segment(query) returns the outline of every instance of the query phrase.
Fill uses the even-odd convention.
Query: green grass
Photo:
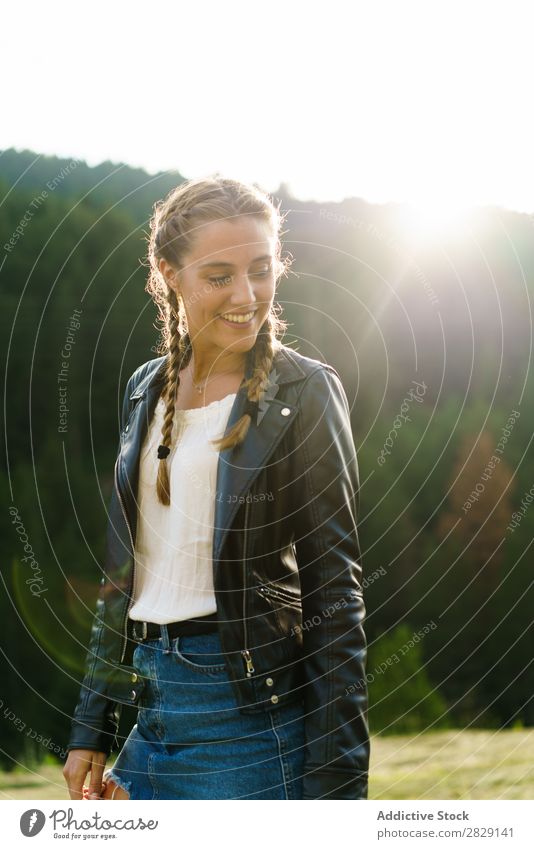
[[[372,736],[369,799],[534,799],[534,729],[514,729],[502,731],[480,730],[452,730],[423,733],[419,735]],[[18,768],[13,772],[0,774],[0,799],[35,800],[69,800],[60,766],[46,764],[31,768]]]
[[[380,799],[534,799],[534,729],[492,730],[467,730],[455,729],[422,734],[372,738],[369,792],[369,798]]]

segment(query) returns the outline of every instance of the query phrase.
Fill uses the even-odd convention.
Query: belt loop
[[[144,642],[147,638],[147,625],[146,621],[142,621],[134,620],[133,623],[132,633],[134,638],[137,642]]]
[[[168,629],[166,624],[161,624],[160,627],[161,632],[162,648],[164,653],[168,654],[172,651],[169,636]]]

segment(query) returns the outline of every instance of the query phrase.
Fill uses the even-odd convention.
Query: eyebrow
[[[234,264],[228,262],[220,261],[215,262],[208,262],[200,265],[198,268],[200,270],[208,268],[235,268]],[[271,260],[272,258],[271,254],[267,254],[256,258],[252,261],[253,263],[265,260]]]

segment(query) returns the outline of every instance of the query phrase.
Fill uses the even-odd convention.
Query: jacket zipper
[[[122,663],[124,658],[127,641],[127,626],[128,614],[132,603],[135,587],[135,547],[132,533],[118,483],[118,468],[119,458],[117,458],[114,474],[116,491],[121,508],[130,537],[132,552],[132,569],[133,573],[132,590],[128,601],[125,615],[122,627],[122,644],[120,662]]]
[[[243,554],[242,562],[243,582],[243,615],[244,637],[244,642],[245,648],[241,651],[246,665],[246,675],[249,679],[253,675],[255,671],[250,650],[246,647],[248,642],[246,612],[246,553],[247,531],[247,521],[250,502],[247,500],[245,508],[245,524],[244,531]]]
[[[293,606],[300,610],[301,608],[301,603],[299,599],[293,597],[287,593],[287,594],[274,589],[266,585],[260,585],[258,588],[258,592],[264,595],[271,596],[272,598],[290,606]]]

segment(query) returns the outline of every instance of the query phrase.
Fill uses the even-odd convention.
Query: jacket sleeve
[[[106,578],[102,577],[91,630],[88,650],[85,661],[85,674],[71,724],[71,731],[66,751],[77,748],[100,751],[109,755],[113,749],[118,748],[117,733],[122,709],[121,704],[113,701],[106,694],[113,663],[118,654],[117,642],[121,637],[108,628],[105,623],[106,603]],[[139,369],[129,379],[125,392],[122,406],[121,429],[125,426],[129,413],[130,402],[129,397],[133,389]],[[116,496],[113,489],[108,515],[112,515],[114,500]]]
[[[303,390],[297,424],[296,470],[301,502],[297,513],[295,545],[302,593],[305,724],[306,747],[303,792],[303,799],[366,799],[368,792],[368,770],[370,751],[368,723],[368,698],[366,676],[367,644],[363,626],[366,613],[361,585],[362,571],[357,525],[359,506],[359,472],[347,398],[339,376],[333,367],[324,364],[309,377]]]

